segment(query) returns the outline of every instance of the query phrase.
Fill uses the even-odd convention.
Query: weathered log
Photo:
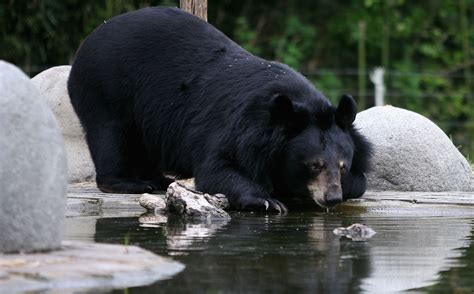
[[[226,197],[222,194],[212,195],[206,194],[188,189],[184,186],[174,181],[168,188],[166,194],[167,198],[166,202],[168,211],[181,215],[186,218],[197,219],[230,219],[230,215],[223,210],[229,207],[229,204]]]

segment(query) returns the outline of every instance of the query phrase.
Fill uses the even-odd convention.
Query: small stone
[[[144,193],[140,198],[139,200],[139,204],[143,207],[149,211],[153,212],[157,212],[166,210],[166,200],[164,196],[160,195]]]
[[[338,236],[343,236],[354,241],[365,241],[369,239],[375,235],[376,233],[374,230],[367,226],[363,224],[356,223],[346,228],[342,227],[334,229],[333,233]]]

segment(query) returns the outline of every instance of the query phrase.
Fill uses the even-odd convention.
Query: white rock
[[[149,211],[150,211],[157,213],[166,210],[166,197],[163,195],[144,193],[139,199],[139,204],[143,207]]]
[[[71,104],[67,89],[67,81],[71,66],[57,66],[44,71],[32,78],[32,81],[39,90],[56,117],[64,137],[68,161],[68,177],[70,182],[80,182],[94,179],[95,175],[95,170],[85,138],[83,130],[79,120]]]
[[[214,204],[221,204],[223,205],[228,204],[227,198],[221,194],[218,194],[219,198],[215,200],[215,203],[211,204],[208,199],[210,195],[201,193],[196,191],[190,190],[184,186],[174,181],[168,188],[166,193],[167,201],[167,209],[171,212],[175,213],[189,219],[198,219],[202,220],[213,219],[230,219],[230,215],[221,208],[214,206]],[[209,195],[206,199],[205,195]]]
[[[37,89],[26,75],[13,65],[0,60],[0,233],[0,252],[11,252],[20,251],[27,252],[49,250],[59,248],[62,237],[62,230],[66,200],[67,173],[66,156],[63,139],[55,117],[41,97]]]
[[[374,145],[374,156],[372,162],[373,169],[368,175],[368,188],[378,190],[419,191],[468,191],[473,189],[473,178],[471,169],[467,161],[453,144],[443,131],[428,119],[414,112],[390,106],[381,107],[373,107],[358,114],[355,125]]]

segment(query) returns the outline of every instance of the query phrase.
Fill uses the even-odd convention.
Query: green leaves
[[[463,126],[474,125],[474,100],[472,71],[474,67],[474,7],[469,0],[434,0],[430,1],[376,0],[335,1],[331,0],[304,1],[268,0],[255,1],[249,0],[236,1],[224,0],[220,1],[209,1],[209,21],[249,51],[264,58],[278,60],[288,64],[304,73],[331,99],[345,93],[366,93],[366,97],[355,97],[360,101],[365,98],[370,106],[373,100],[373,84],[367,81],[365,89],[359,89],[365,83],[358,84],[359,66],[361,74],[368,75],[361,66],[366,63],[367,72],[378,66],[385,65],[386,103],[422,113],[443,126],[445,131],[465,141],[455,143],[463,146],[463,153],[474,153],[474,131]],[[0,7],[0,57],[16,64],[32,75],[49,67],[69,63],[83,38],[105,20],[124,12],[146,6],[165,5],[176,6],[179,1],[167,0],[108,0],[92,1],[70,0],[42,0],[38,1],[5,1]],[[358,24],[362,21],[366,24],[363,42],[359,43],[361,35]],[[365,63],[358,62],[358,56],[364,56]],[[366,54],[358,54],[363,46]]]

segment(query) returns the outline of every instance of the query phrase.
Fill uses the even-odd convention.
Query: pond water
[[[144,287],[117,290],[113,293],[164,293],[273,292],[348,293],[388,293],[401,291],[439,293],[474,293],[474,222],[472,216],[454,215],[423,215],[417,216],[351,213],[305,212],[283,216],[246,213],[234,213],[230,222],[186,223],[178,218],[169,218],[166,223],[154,227],[142,226],[136,217],[111,218],[73,217],[67,219],[66,239],[123,244],[137,245],[164,256],[168,256],[183,263],[186,267],[184,271],[170,279]],[[349,226],[354,223],[365,223],[378,233],[366,242],[355,242],[345,238],[335,236],[332,231],[336,228]]]

